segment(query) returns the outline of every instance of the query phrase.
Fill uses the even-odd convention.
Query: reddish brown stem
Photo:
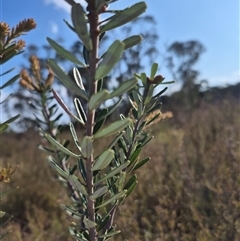
[[[90,53],[89,68],[89,95],[90,97],[97,92],[97,86],[95,80],[95,74],[97,66],[98,58],[99,36],[99,17],[94,5],[95,0],[88,0],[88,7],[89,15],[88,13],[90,28],[90,34],[93,48]],[[91,200],[89,196],[94,193],[94,189],[93,174],[91,170],[94,159],[92,154],[86,161],[87,181],[87,191],[89,195],[88,198],[88,205],[87,207],[89,215],[89,219],[95,223],[95,204],[93,200]],[[93,130],[95,115],[95,110],[88,110],[87,116],[86,131],[86,136],[93,136]],[[95,226],[89,230],[90,241],[97,241],[97,235]]]

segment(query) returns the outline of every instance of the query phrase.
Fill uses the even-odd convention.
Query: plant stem
[[[89,13],[88,15],[90,27],[90,34],[92,42],[93,47],[91,52],[90,50],[89,69],[89,97],[96,93],[97,89],[97,85],[95,79],[95,74],[97,66],[98,60],[99,35],[99,17],[94,5],[95,5],[95,0],[88,0],[88,9]],[[88,201],[87,207],[90,221],[95,222],[95,205],[94,201],[90,199],[90,195],[92,195],[94,191],[93,173],[91,169],[94,160],[93,153],[86,161],[87,183]],[[93,136],[93,131],[95,115],[95,110],[88,110],[87,116],[86,131],[86,136]],[[96,228],[94,227],[89,230],[90,241],[97,241],[96,234]]]

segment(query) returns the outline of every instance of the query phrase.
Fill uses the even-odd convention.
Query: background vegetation
[[[204,93],[198,93],[201,97],[191,110],[178,101],[186,95],[182,92],[175,93],[172,97],[163,97],[164,108],[173,112],[173,118],[153,126],[151,130],[154,134],[155,138],[142,155],[149,155],[153,158],[146,166],[137,173],[140,181],[133,194],[129,196],[116,215],[116,224],[122,231],[116,240],[146,240],[163,241],[180,240],[188,241],[223,240],[235,241],[240,240],[240,161],[239,143],[240,137],[239,127],[240,123],[239,110],[239,84],[222,90],[214,88]],[[2,206],[9,216],[14,215],[10,225],[14,231],[6,237],[6,241],[61,240],[69,240],[67,228],[69,224],[67,217],[61,209],[59,203],[67,203],[67,194],[65,189],[54,179],[47,163],[45,153],[39,150],[36,144],[42,141],[35,130],[30,129],[24,133],[5,133],[5,138],[1,145],[1,158],[5,163],[20,164],[20,168],[14,175],[11,182],[8,186],[4,185],[0,188],[7,188],[20,186],[19,190],[15,191],[3,199]],[[102,149],[109,141],[103,138],[97,148]]]
[[[151,144],[146,149],[142,156],[151,156],[151,161],[142,169],[136,172],[140,181],[134,192],[127,199],[117,212],[116,219],[116,226],[123,231],[115,240],[170,241],[203,241],[207,240],[228,241],[240,241],[240,157],[239,146],[240,134],[239,130],[240,118],[239,114],[240,84],[222,89],[212,88],[204,92],[200,91],[206,80],[198,80],[199,72],[193,68],[200,56],[205,50],[203,45],[196,41],[189,41],[184,43],[178,42],[172,43],[167,50],[167,63],[175,79],[180,80],[182,84],[181,91],[174,93],[171,97],[162,96],[163,111],[172,111],[173,118],[152,126],[150,131],[156,136]],[[67,228],[69,224],[68,216],[60,209],[60,204],[69,202],[68,193],[56,179],[46,160],[47,154],[38,149],[37,144],[44,142],[36,130],[35,121],[24,114],[30,111],[26,101],[33,100],[33,96],[27,95],[22,88],[14,95],[15,103],[14,110],[22,113],[25,118],[18,124],[26,131],[22,133],[6,132],[0,143],[1,154],[0,159],[1,163],[9,163],[13,166],[21,165],[9,183],[0,183],[1,192],[19,186],[20,188],[4,198],[1,203],[1,209],[6,212],[5,219],[13,217],[6,228],[1,228],[1,233],[12,228],[12,233],[5,238],[6,241],[42,241],[49,240],[62,241],[71,240]],[[144,55],[151,64],[156,54],[155,42],[158,36],[149,32],[144,33],[149,45],[145,44],[124,55],[119,67],[110,78],[115,78],[117,85],[133,73],[142,70],[144,64],[140,58]],[[106,138],[100,140],[97,148],[101,151],[110,141]],[[38,51],[36,47],[32,46],[26,54],[27,59]],[[82,48],[78,42],[72,45],[71,53]],[[154,23],[153,18],[138,20],[141,25],[142,22]],[[68,132],[62,133],[66,139],[71,139]],[[131,28],[124,30],[127,37],[131,32]],[[40,59],[43,66],[48,56]],[[125,102],[120,111],[128,109]],[[10,115],[13,108],[7,106]],[[44,47],[49,53],[49,45]]]

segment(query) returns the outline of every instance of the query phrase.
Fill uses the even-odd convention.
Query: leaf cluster
[[[12,28],[11,32],[9,25],[5,22],[0,22],[0,65],[1,65],[12,59],[15,56],[21,53],[25,45],[25,43],[23,40],[15,41],[15,39],[24,33],[29,31],[36,27],[36,22],[32,19],[22,20],[15,28]],[[15,172],[17,168],[13,170],[8,163],[7,167],[0,167],[0,182],[10,183],[10,176]],[[21,116],[18,114],[0,124],[0,135],[5,132],[8,128],[10,124]],[[19,75],[16,75],[1,86],[0,87],[0,91],[14,83],[19,77]],[[11,218],[4,220],[5,211],[0,210],[0,227],[2,228]],[[0,192],[0,199],[5,195],[14,190],[15,189],[10,190],[5,192]],[[1,78],[5,75],[14,70],[13,68],[3,73],[0,73]],[[0,239],[3,239],[7,234],[12,231],[8,231],[0,235]],[[1,105],[11,97],[10,94],[4,101],[0,102]]]
[[[74,81],[70,78],[54,59],[49,59],[47,62],[53,72],[65,87],[77,96],[73,99],[75,109],[77,114],[72,113],[68,107],[54,89],[51,90],[52,96],[46,98],[39,89],[41,81],[34,82],[27,78],[23,78],[32,90],[41,95],[40,107],[45,110],[42,114],[44,121],[36,117],[37,122],[47,124],[48,130],[40,129],[41,134],[50,144],[50,148],[44,145],[40,147],[51,154],[48,158],[49,164],[55,171],[59,179],[68,187],[70,196],[72,200],[72,205],[61,204],[62,208],[68,213],[71,222],[70,233],[77,240],[107,240],[120,232],[113,223],[116,210],[132,192],[138,183],[137,175],[133,172],[148,162],[150,158],[141,159],[140,155],[143,148],[154,138],[146,131],[146,127],[159,121],[163,118],[159,108],[161,104],[159,98],[166,88],[154,95],[156,87],[164,83],[168,84],[172,82],[163,82],[164,78],[160,75],[156,75],[159,66],[154,62],[149,78],[145,73],[137,74],[132,78],[123,82],[115,90],[111,91],[103,87],[104,78],[109,74],[120,59],[126,49],[136,45],[141,41],[141,36],[137,35],[132,36],[122,41],[116,40],[110,45],[102,56],[97,57],[98,43],[106,32],[132,21],[146,10],[146,4],[141,2],[123,10],[113,11],[114,15],[100,23],[96,15],[107,11],[104,6],[108,5],[109,1],[88,1],[88,15],[80,4],[72,3],[71,14],[73,26],[67,23],[70,28],[76,33],[83,44],[83,54],[85,63],[81,62],[70,52],[48,37],[48,42],[57,52],[62,57],[86,69],[89,76],[90,89],[88,93],[84,86],[81,75],[76,67],[73,71]],[[57,122],[61,116],[49,122],[52,115],[50,109],[57,109],[52,106],[48,107],[47,101],[43,102],[44,98],[49,100],[54,97],[64,111],[85,129],[85,134],[80,137],[72,123],[68,124],[75,147],[74,151],[69,148],[69,141],[61,141],[57,135],[58,131]],[[121,102],[123,94],[127,95],[132,107],[131,112],[127,115],[120,114],[120,119],[106,126],[106,118],[117,109]],[[96,154],[96,139],[115,136],[105,149]],[[101,108],[105,102],[111,100],[114,104],[108,107]],[[87,101],[87,110],[83,109],[81,100]],[[37,77],[39,74],[34,70]],[[98,114],[94,113],[98,110]]]

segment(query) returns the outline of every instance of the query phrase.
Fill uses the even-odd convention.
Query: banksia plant
[[[25,46],[25,42],[21,39],[19,40],[15,40],[20,36],[25,33],[35,28],[37,23],[32,19],[22,20],[15,28],[10,29],[9,25],[5,22],[0,22],[0,65],[2,65],[13,58],[15,56],[23,52]],[[9,164],[0,163],[0,184],[6,183],[10,183],[10,176],[16,171],[17,167],[13,170]],[[0,124],[0,135],[5,132],[8,128],[10,123],[18,119],[20,115],[18,114]],[[19,75],[16,75],[7,81],[0,87],[0,91],[14,83],[19,77]],[[5,211],[0,210],[0,228],[7,223],[10,219],[4,220]],[[14,188],[5,192],[1,191],[0,196],[1,201],[3,196],[14,190]],[[14,70],[13,68],[3,73],[0,73],[0,77],[4,76]],[[0,239],[4,238],[10,231],[0,234]],[[1,104],[9,99],[12,96],[10,95],[6,99],[1,102],[0,103]],[[1,140],[2,143],[2,136],[0,136]]]
[[[135,35],[123,40],[115,40],[103,54],[99,57],[99,44],[104,34],[135,19],[146,10],[146,5],[143,1],[123,10],[108,10],[108,6],[112,1],[100,0],[88,0],[86,12],[81,5],[76,3],[72,0],[66,0],[71,6],[72,25],[66,22],[70,29],[75,32],[83,44],[83,60],[77,58],[67,50],[51,39],[47,38],[49,43],[59,55],[86,70],[88,74],[89,90],[84,87],[81,75],[76,67],[73,71],[74,81],[70,78],[54,59],[49,59],[47,63],[57,78],[76,96],[73,100],[77,115],[72,113],[56,91],[52,87],[51,91],[55,99],[67,114],[74,119],[75,123],[81,123],[84,134],[77,133],[73,122],[68,125],[77,151],[73,151],[68,147],[68,143],[59,141],[54,132],[40,128],[41,133],[51,145],[51,147],[43,146],[41,148],[51,153],[48,159],[50,165],[56,172],[60,180],[64,182],[69,189],[72,205],[60,205],[69,214],[70,228],[70,233],[76,240],[95,241],[110,240],[120,232],[113,223],[116,210],[132,192],[137,185],[138,181],[135,171],[150,161],[150,156],[144,159],[140,158],[141,151],[154,137],[147,132],[147,127],[160,121],[164,118],[160,110],[161,105],[159,98],[168,89],[165,88],[159,92],[157,87],[163,84],[168,84],[161,75],[157,75],[158,64],[154,63],[151,68],[149,76],[144,73],[137,74],[119,86],[113,91],[103,88],[103,80],[117,64],[125,50],[141,43],[141,36]],[[123,95],[127,96],[131,105],[130,113],[126,116],[120,114],[119,119],[108,125],[105,120],[121,105]],[[22,71],[22,85],[29,89],[39,93],[39,81],[33,79]],[[96,152],[96,141],[105,137],[112,138],[107,147],[103,150]],[[111,17],[100,21],[99,16],[104,13],[112,13]],[[116,100],[112,106],[102,107],[107,100]],[[83,100],[87,102],[86,111],[81,104]],[[165,118],[172,116],[166,114]]]
[[[27,20],[20,21],[17,25],[17,26],[10,29],[9,25],[5,22],[0,22],[0,65],[1,65],[10,60],[15,56],[23,52],[24,50],[25,45],[25,41],[21,39],[17,41],[16,39],[23,34],[35,28],[36,26],[34,19],[25,19]],[[7,130],[8,127],[10,123],[17,119],[20,115],[17,115],[0,124],[0,133],[2,133]],[[10,85],[14,83],[19,77],[19,75],[16,75],[13,77],[1,86],[0,87],[0,91]],[[14,68],[13,68],[3,73],[0,73],[0,77],[5,75],[14,70]],[[11,95],[6,99],[7,100]]]
[[[18,26],[14,27],[10,30],[10,28],[8,24],[4,22],[0,22],[0,64],[2,64],[9,60],[18,54],[20,54],[25,46],[25,42],[21,39],[17,41],[16,40],[18,37],[27,32],[28,32],[36,27],[36,23],[35,23],[34,19],[27,19],[22,21],[21,21],[16,25]]]
[[[30,73],[25,69],[22,70],[20,74],[20,85],[24,88],[28,90],[32,93],[31,100],[28,104],[34,109],[34,114],[39,127],[48,131],[53,130],[56,125],[55,123],[62,115],[61,113],[56,119],[52,119],[58,108],[57,109],[56,103],[51,105],[53,97],[50,91],[54,80],[54,75],[50,67],[47,65],[47,72],[48,72],[45,78],[42,73],[43,71],[41,68],[39,59],[35,55],[31,55],[29,59],[30,65]]]

